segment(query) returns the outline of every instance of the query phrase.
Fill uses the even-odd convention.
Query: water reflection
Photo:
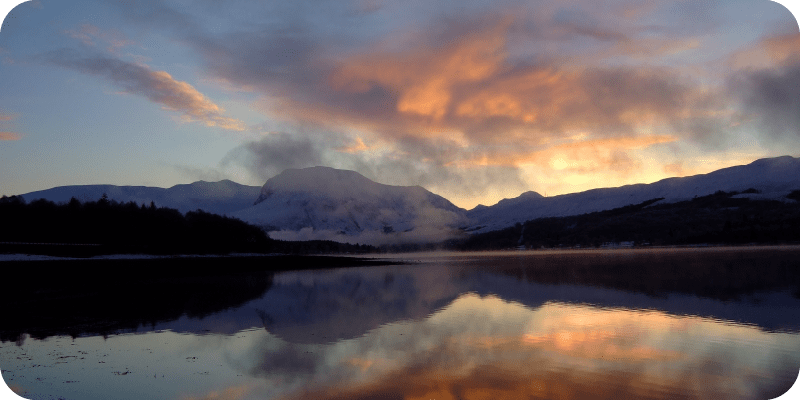
[[[216,399],[455,399],[582,398],[775,398],[792,386],[800,366],[800,248],[767,250],[678,250],[642,252],[521,253],[410,257],[416,264],[262,274],[257,280],[244,273],[220,282],[228,286],[223,291],[210,279],[189,287],[170,281],[181,299],[163,308],[170,311],[134,328],[146,334],[103,338],[78,337],[71,342],[33,340],[0,344],[0,363],[5,378],[33,393],[47,389],[66,398],[123,398]],[[62,363],[65,356],[76,357],[74,367]],[[127,313],[114,313],[110,320],[120,321]],[[80,383],[71,379],[85,373]],[[133,316],[147,314],[145,307]]]
[[[443,309],[422,320],[384,325],[359,338],[315,346],[292,344],[273,336],[258,342],[236,362],[242,370],[269,383],[275,399],[475,399],[564,398],[651,398],[678,397],[715,398],[772,398],[786,391],[796,376],[800,361],[796,351],[800,342],[795,334],[767,333],[752,327],[724,324],[698,317],[675,317],[662,312],[613,309],[550,302],[536,309],[495,297],[464,294]],[[236,387],[227,392],[230,399],[259,397],[258,387]]]

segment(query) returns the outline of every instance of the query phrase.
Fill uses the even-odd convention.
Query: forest
[[[3,222],[3,227],[0,231],[0,253],[45,254],[63,256],[91,256],[103,254],[218,254],[241,253],[291,253],[295,254],[326,253],[362,253],[376,250],[370,246],[345,244],[329,241],[301,242],[289,242],[270,239],[262,229],[239,220],[198,210],[182,214],[179,210],[158,206],[152,202],[148,205],[131,202],[124,203],[110,200],[104,195],[100,200],[83,202],[73,198],[69,202],[57,204],[51,201],[40,199],[28,203],[20,196],[3,196],[0,200],[0,218]]]

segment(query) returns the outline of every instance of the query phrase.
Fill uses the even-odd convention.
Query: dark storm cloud
[[[794,63],[780,68],[760,70],[753,72],[742,73],[732,82],[732,91],[742,99],[746,108],[753,113],[764,128],[764,132],[772,139],[780,140],[800,138],[800,63]]]
[[[244,143],[230,151],[220,163],[224,166],[230,164],[238,164],[247,168],[251,174],[264,181],[287,169],[312,167],[313,166],[325,165],[324,149],[321,144],[313,141],[308,137],[283,133],[269,133],[259,140]]]

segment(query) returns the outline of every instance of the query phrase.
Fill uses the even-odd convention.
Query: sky
[[[697,174],[773,156],[800,155],[800,37],[797,20],[783,5],[767,0],[724,0],[386,1],[380,0],[267,2],[196,0],[31,0],[12,9],[0,28],[0,195],[14,195],[61,185],[98,184],[160,186],[227,179],[257,187],[283,170],[321,165],[357,171],[376,182],[394,185],[420,185],[468,209],[532,190],[547,196]]]

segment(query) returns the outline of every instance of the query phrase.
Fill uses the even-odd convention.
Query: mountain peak
[[[750,165],[755,166],[770,167],[787,166],[796,163],[800,161],[800,159],[788,155],[770,158],[764,158],[756,160],[749,164]]]
[[[330,239],[373,244],[398,241],[436,241],[450,237],[455,228],[466,223],[463,210],[441,197],[419,186],[396,186],[377,183],[365,177],[358,172],[318,166],[300,169],[288,169],[268,180],[261,189],[261,193],[252,207],[234,213],[235,217],[268,229],[273,238],[284,240]]]
[[[543,196],[537,192],[533,191],[528,191],[523,193],[518,196],[518,198],[527,198],[525,199],[532,198],[541,198],[545,197]]]
[[[321,166],[299,169],[288,169],[268,180],[263,186],[260,195],[254,204],[262,202],[272,194],[278,192],[295,193],[299,192],[308,193],[318,193],[337,198],[347,198],[362,192],[376,192],[381,187],[390,185],[383,185],[372,181],[355,171],[343,170]]]

